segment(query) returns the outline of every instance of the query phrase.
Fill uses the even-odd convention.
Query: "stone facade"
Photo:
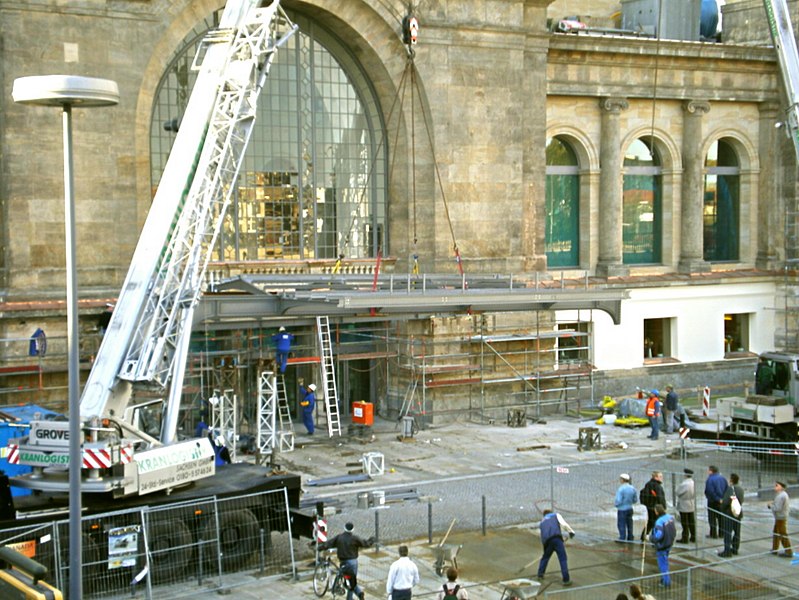
[[[420,265],[424,272],[453,272],[453,247],[458,247],[467,273],[539,272],[546,279],[545,226],[546,143],[553,136],[562,136],[575,148],[580,164],[580,269],[602,281],[624,276],[627,287],[685,286],[686,295],[720,280],[698,280],[703,273],[763,270],[758,281],[775,282],[772,271],[783,263],[785,203],[792,202],[796,179],[792,148],[773,129],[782,101],[773,49],[749,43],[761,39],[767,25],[751,19],[738,39],[732,28],[747,2],[731,3],[729,40],[739,39],[747,44],[660,41],[618,36],[558,35],[547,31],[547,20],[587,14],[597,26],[612,26],[621,3],[598,0],[433,0],[422,4],[420,41],[415,49],[423,112],[406,107],[386,125],[396,135],[389,203],[390,257],[404,271],[413,248],[413,230],[417,230]],[[96,318],[121,285],[151,199],[149,160],[150,114],[158,83],[171,56],[186,34],[221,4],[221,0],[6,0],[0,4],[0,145],[3,168],[0,178],[0,339],[27,335],[33,323],[45,323],[55,336],[63,332],[64,247],[60,117],[57,110],[15,105],[10,99],[14,79],[26,75],[60,73],[105,77],[119,82],[121,100],[118,107],[75,111],[74,128],[79,281],[84,332],[92,332]],[[408,3],[398,0],[284,0],[284,7],[310,16],[345,41],[369,75],[384,114],[391,108],[407,58],[398,30]],[[623,151],[637,138],[652,135],[663,161],[664,202],[661,264],[630,267],[622,263],[620,210]],[[731,139],[740,158],[741,255],[734,263],[708,264],[701,258],[703,161],[713,140]],[[693,361],[695,372],[723,359],[723,350]],[[751,351],[769,350],[769,333],[752,335]],[[409,202],[413,166],[418,207]],[[448,409],[465,406],[446,400]]]

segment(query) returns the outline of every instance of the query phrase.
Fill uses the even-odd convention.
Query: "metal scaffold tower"
[[[272,454],[276,447],[282,452],[292,451],[294,447],[294,432],[287,400],[284,379],[282,375],[277,376],[271,371],[265,371],[260,374],[258,390],[259,404],[259,413],[257,435],[257,445],[260,455]]]
[[[238,439],[237,420],[237,398],[232,389],[228,389],[221,393],[217,390],[214,391],[214,395],[208,400],[211,407],[211,427],[213,431],[223,437],[225,444],[228,448],[232,462],[236,462],[236,448]]]

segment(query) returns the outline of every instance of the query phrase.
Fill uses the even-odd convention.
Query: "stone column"
[[[773,269],[778,268],[779,255],[778,248],[782,246],[784,238],[784,225],[780,215],[784,214],[785,208],[781,201],[780,184],[778,180],[782,175],[782,166],[779,136],[784,136],[783,130],[778,130],[774,127],[780,119],[780,106],[773,102],[765,102],[758,105],[759,111],[759,129],[758,152],[760,168],[755,209],[757,213],[757,246],[756,267],[764,269]],[[789,151],[789,145],[784,143],[783,148]]]
[[[678,270],[683,273],[706,272],[710,270],[710,265],[703,259],[703,207],[704,189],[702,145],[703,138],[702,117],[710,111],[710,103],[702,101],[686,101],[683,105],[684,114],[683,127],[683,170],[681,196],[681,225],[680,256]]]
[[[622,161],[620,144],[621,136],[619,122],[619,114],[630,106],[625,98],[601,98],[600,103],[601,116],[600,149],[599,223],[598,240],[599,252],[596,273],[600,277],[620,276],[628,274],[629,270],[622,262]]]

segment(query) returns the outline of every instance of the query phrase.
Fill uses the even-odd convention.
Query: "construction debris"
[[[543,444],[539,444],[535,445],[522,447],[517,447],[516,450],[518,452],[522,452],[543,449],[549,449],[550,447],[549,445]]]
[[[368,475],[362,473],[358,474],[352,474],[322,478],[308,481],[306,483],[307,486],[317,487],[320,486],[335,485],[367,481],[371,479]]]

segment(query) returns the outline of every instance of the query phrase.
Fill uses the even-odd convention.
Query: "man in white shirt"
[[[399,548],[399,554],[400,558],[391,565],[388,575],[386,586],[386,591],[391,600],[411,600],[413,587],[419,583],[420,579],[417,566],[412,562],[408,556],[408,547],[402,544]]]

